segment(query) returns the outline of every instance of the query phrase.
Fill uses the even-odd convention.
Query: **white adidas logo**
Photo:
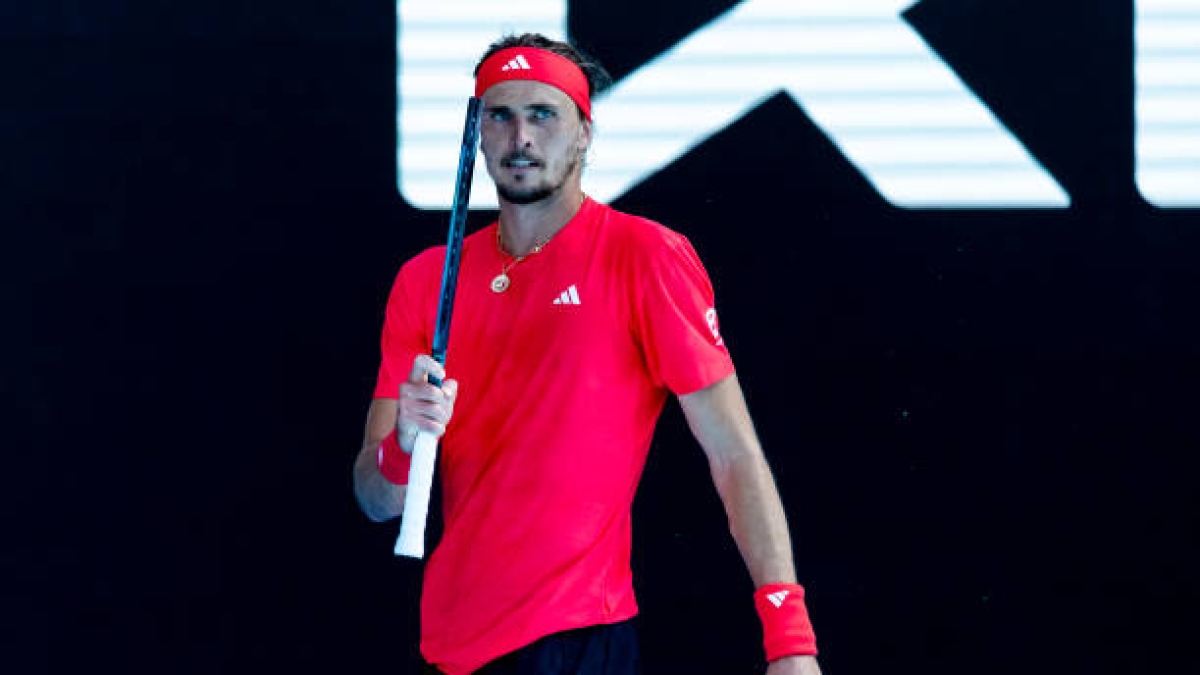
[[[553,301],[553,305],[581,305],[579,294],[575,285],[571,285],[569,288],[562,292],[560,296]]]
[[[515,58],[509,61],[506,65],[501,68],[502,71],[519,70],[529,70],[532,68],[523,55],[518,54]]]
[[[790,591],[780,591],[768,595],[767,598],[776,608],[780,608],[788,595],[789,595]]]

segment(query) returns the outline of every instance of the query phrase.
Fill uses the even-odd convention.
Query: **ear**
[[[577,140],[577,148],[580,154],[586,153],[592,141],[592,122],[586,119],[581,122],[579,134]]]

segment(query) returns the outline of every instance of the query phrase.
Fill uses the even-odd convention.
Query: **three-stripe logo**
[[[579,294],[575,285],[571,285],[565,290],[553,302],[554,305],[581,305]]]
[[[781,591],[767,595],[768,600],[777,608],[781,607],[785,599],[789,595],[790,591]]]
[[[518,70],[532,70],[530,65],[522,54],[519,54],[500,69],[503,71]]]

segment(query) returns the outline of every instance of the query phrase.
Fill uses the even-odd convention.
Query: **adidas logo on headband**
[[[531,67],[523,55],[519,54],[500,69],[503,71],[518,70],[530,70]]]
[[[533,80],[558,88],[574,101],[586,119],[591,120],[589,86],[585,75],[578,65],[569,59],[553,52],[533,47],[511,47],[494,52],[479,65],[475,85],[475,96],[480,97],[492,86],[502,81],[515,80]]]

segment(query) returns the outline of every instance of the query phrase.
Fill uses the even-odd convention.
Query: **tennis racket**
[[[461,148],[442,279],[436,326],[431,356],[444,366],[456,288],[480,129],[481,99],[472,96],[468,101],[467,111]],[[395,548],[395,554],[419,559],[424,557],[425,533],[430,495],[437,454],[437,438],[427,433],[419,431],[413,449],[399,536]],[[441,380],[431,375],[428,380],[436,386],[441,386]]]

